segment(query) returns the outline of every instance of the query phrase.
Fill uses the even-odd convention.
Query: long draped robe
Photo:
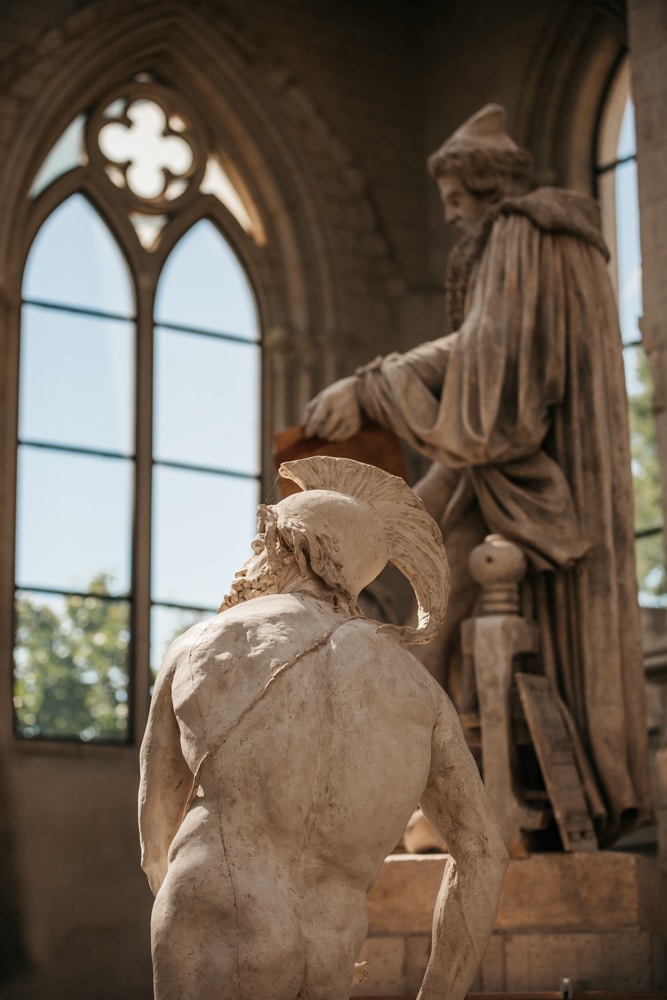
[[[390,428],[435,463],[417,489],[440,522],[453,565],[454,588],[448,630],[450,636],[471,609],[472,588],[465,565],[469,550],[491,531],[520,543],[529,560],[528,589],[540,628],[542,666],[566,705],[582,757],[590,764],[589,799],[603,844],[650,814],[650,806],[640,624],[634,558],[633,508],[625,386],[617,314],[594,202],[573,192],[543,189],[502,203],[483,221],[464,267],[459,266],[460,324],[454,333],[404,354],[378,359],[358,372],[360,401],[367,414]]]

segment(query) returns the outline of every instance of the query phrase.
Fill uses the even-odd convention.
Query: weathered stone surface
[[[499,991],[505,989],[506,974],[505,938],[495,933],[490,940],[482,960],[479,976],[479,989],[487,991]]]
[[[624,929],[647,929],[661,919],[657,910],[658,896],[664,877],[649,860],[639,856],[609,852],[599,852],[595,854],[565,856],[544,854],[513,861],[509,867],[502,893],[496,925],[497,930],[533,930],[537,927],[563,930],[607,932]]]
[[[368,980],[364,983],[353,986],[350,996],[381,996],[394,993],[399,996],[407,991],[405,970],[407,939],[400,937],[372,937],[365,941],[358,960],[368,962]],[[429,956],[423,964],[417,985],[417,990],[421,983]]]
[[[616,852],[575,855],[539,855],[511,860],[503,887],[496,925],[471,988],[472,992],[557,990],[565,976],[576,981],[580,989],[658,989],[667,986],[667,922],[665,915],[667,876],[645,857]],[[446,856],[395,855],[388,858],[368,899],[369,938],[365,946],[384,956],[388,948],[425,962],[429,940],[428,917],[440,884]],[[376,995],[382,995],[382,983],[375,979]],[[411,977],[404,975],[406,991],[411,988]],[[387,979],[385,993],[391,993]]]
[[[590,817],[603,845],[612,844],[631,816],[646,820],[651,813],[639,617],[632,532],[633,508],[626,395],[617,311],[607,269],[607,256],[596,203],[578,193],[549,187],[528,191],[530,157],[506,133],[504,108],[488,104],[464,123],[428,160],[446,215],[461,236],[449,258],[445,289],[452,333],[399,354],[377,359],[319,393],[304,411],[305,433],[332,440],[350,439],[368,418],[389,428],[434,464],[415,488],[441,526],[453,567],[453,613],[422,659],[465,714],[475,707],[475,692],[467,657],[459,657],[459,625],[472,614],[478,592],[466,566],[469,554],[488,532],[510,539],[524,550],[531,570],[526,584],[539,626],[543,673],[548,677],[576,740],[587,776]]]
[[[396,854],[388,857],[373,888],[367,898],[369,934],[391,934],[402,935],[431,933],[433,908],[442,877],[447,855],[426,855]]]
[[[405,987],[408,992],[418,990],[423,979],[424,971],[427,966],[431,950],[431,940],[430,935],[411,935],[405,939]]]
[[[437,284],[447,246],[435,197],[428,198],[423,181],[422,144],[434,145],[465,110],[482,105],[492,91],[506,101],[510,117],[532,141],[543,182],[566,182],[575,168],[583,190],[589,189],[592,134],[586,114],[595,120],[608,76],[595,60],[606,50],[612,62],[629,41],[633,73],[644,71],[651,56],[651,81],[632,85],[639,139],[640,199],[649,166],[663,177],[667,160],[667,29],[664,0],[628,0],[628,4],[581,2],[416,4],[411,0],[383,5],[381,17],[375,4],[311,4],[297,0],[241,0],[170,4],[181,12],[174,21],[159,18],[165,5],[155,3],[154,13],[132,0],[8,0],[1,6],[0,55],[9,57],[0,74],[10,81],[19,70],[10,53],[25,44],[21,21],[37,24],[43,33],[86,4],[95,8],[98,18],[79,49],[63,48],[58,86],[46,85],[34,104],[17,106],[16,123],[3,156],[3,213],[6,221],[7,275],[21,267],[14,248],[23,242],[23,228],[10,213],[17,173],[29,182],[38,155],[88,99],[119,81],[144,42],[155,53],[154,70],[178,66],[178,86],[190,101],[205,97],[211,133],[223,148],[228,132],[219,108],[226,92],[232,108],[238,92],[230,71],[238,59],[220,44],[225,32],[237,48],[239,69],[257,112],[279,92],[265,84],[269,53],[288,79],[297,77],[314,98],[332,134],[306,165],[312,183],[303,188],[307,219],[321,222],[307,238],[324,236],[323,250],[314,245],[302,280],[298,257],[265,249],[259,284],[261,299],[273,305],[261,314],[293,321],[306,340],[326,335],[307,381],[299,348],[289,379],[265,378],[269,397],[285,385],[293,421],[308,392],[382,350],[401,350],[440,334],[443,293]],[[135,746],[70,748],[54,744],[19,746],[9,736],[4,765],[18,789],[1,810],[19,852],[9,865],[18,872],[17,906],[27,937],[27,954],[43,978],[30,1000],[90,1000],[92,982],[100,999],[151,995],[144,972],[150,961],[146,932],[149,909],[144,874],[126,875],[135,858]],[[330,177],[354,157],[401,271],[411,292],[395,298],[384,293],[388,283],[376,277],[381,259],[365,260],[360,241],[350,236],[357,214],[341,183],[329,200]],[[667,262],[667,182],[660,183],[660,202],[646,202],[642,216],[644,314],[661,345],[667,338]],[[266,192],[265,209],[273,217],[286,170],[265,154],[266,145],[287,147],[293,162],[306,153],[286,130],[279,106],[270,104],[274,127],[264,131],[236,100],[238,119],[251,134],[237,139],[255,189]],[[13,449],[13,371],[11,346],[2,363],[3,427]],[[108,927],[95,927],[101,910],[115,913],[119,928],[110,954]],[[317,304],[311,314],[294,301],[293,274]],[[54,961],[66,965],[70,987],[59,993],[54,983]],[[10,573],[14,550],[8,528],[0,556]],[[75,940],[87,930],[86,945],[64,955],[63,940]],[[273,405],[267,401],[264,423],[267,438],[276,426]],[[264,46],[263,61],[244,68],[258,39]],[[5,458],[2,491],[9,509],[12,490]],[[114,862],[97,863],[110,842],[116,847]],[[586,47],[578,44],[595,11],[595,25]],[[9,609],[3,661],[10,669]],[[643,163],[648,142],[664,156]],[[667,421],[664,393],[655,416],[659,423]],[[667,368],[667,351],[655,349],[657,365]],[[151,38],[151,23],[161,25],[158,45]],[[135,678],[137,690],[146,685],[141,665]],[[139,727],[145,720],[141,701],[134,712]],[[30,946],[34,935],[43,943],[39,957]],[[24,136],[31,137],[20,159],[16,156]],[[631,36],[626,38],[623,14],[626,5]],[[23,217],[28,205],[17,197],[17,211]],[[19,291],[8,283],[6,293],[18,301]],[[3,336],[12,336],[2,313]],[[417,43],[428,29],[427,49]],[[76,982],[77,960],[86,966]],[[537,87],[546,80],[548,101]],[[34,65],[38,44],[28,54]],[[317,280],[324,271],[336,279]]]
[[[663,988],[667,988],[667,949],[665,946],[664,938],[656,934],[651,934],[651,967],[653,975],[652,987],[655,989]]]
[[[511,714],[511,696],[515,654],[537,651],[538,645],[537,629],[534,623],[516,615],[492,615],[464,621],[462,628],[463,653],[473,659],[479,698],[482,756],[485,782],[507,847],[512,857],[525,854],[524,831],[545,828],[547,821],[544,811],[531,808],[519,797],[517,777],[513,768],[515,756]]]
[[[652,984],[650,936],[648,932],[559,934],[546,932],[542,934],[510,934],[504,940],[506,968],[505,989],[514,991],[545,990],[558,990],[562,978],[569,978],[581,988],[613,990],[649,988]]]
[[[224,981],[226,1000],[250,996],[347,1000],[366,930],[366,893],[387,854],[397,842],[417,804],[452,851],[441,866],[437,902],[410,895],[428,928],[422,939],[372,936],[360,958],[369,964],[369,980],[358,988],[377,995],[423,981],[425,997],[464,1000],[493,926],[507,855],[495,817],[453,705],[405,645],[426,641],[440,630],[447,598],[447,563],[438,527],[403,480],[353,460],[318,456],[282,465],[279,472],[302,489],[273,507],[260,506],[253,556],[240,569],[217,617],[195,626],[172,643],[158,675],[142,749],[139,806],[142,864],[156,897],[151,925],[156,1000],[211,1000]],[[364,618],[357,604],[360,592],[390,561],[401,570],[414,588],[419,613],[416,627],[387,625]],[[427,954],[432,914],[434,931],[430,959]]]
[[[667,894],[667,876],[645,857],[619,852],[600,852],[586,855],[541,854],[512,860],[505,876],[495,927],[496,931],[517,931],[556,928],[560,931],[585,931],[607,932],[629,929],[646,930],[664,926],[667,938],[664,899]],[[397,855],[388,857],[368,898],[369,934],[431,933],[430,915],[441,880],[447,855]]]

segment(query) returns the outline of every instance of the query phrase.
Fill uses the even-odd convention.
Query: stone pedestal
[[[471,991],[558,991],[563,978],[569,978],[579,990],[655,990],[667,988],[667,875],[644,857],[618,852],[599,852],[592,854],[544,854],[513,860],[506,875],[495,929]],[[428,960],[432,912],[444,865],[444,855],[395,855],[388,858],[368,899],[369,933],[359,959],[369,963],[369,981],[353,988],[352,996],[416,996]]]

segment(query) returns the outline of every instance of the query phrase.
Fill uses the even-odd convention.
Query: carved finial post
[[[519,585],[525,574],[527,566],[525,555],[517,545],[499,535],[490,535],[470,553],[469,566],[472,577],[482,588],[481,615],[463,622],[461,636],[464,655],[470,657],[473,664],[478,698],[482,759],[485,784],[510,854],[518,856],[526,853],[526,831],[545,828],[549,814],[543,810],[530,808],[520,797],[515,770],[515,754],[512,727],[511,698],[515,655],[522,653],[537,653],[539,641],[537,626],[520,616]]]
[[[481,614],[485,616],[490,615],[518,615],[520,611],[519,585],[526,573],[527,563],[525,555],[519,546],[497,534],[491,534],[471,552],[469,559],[469,567],[472,578],[482,587],[482,599]]]
[[[596,849],[596,838],[588,813],[574,753],[557,699],[546,676],[516,671],[514,660],[518,654],[539,652],[538,626],[520,615],[519,586],[527,570],[526,556],[517,545],[499,535],[489,535],[470,555],[469,566],[472,577],[482,588],[480,616],[462,623],[462,641],[464,650],[473,662],[477,689],[484,779],[510,853],[516,856],[526,852],[527,833],[546,827],[551,812],[528,805],[522,795],[516,770],[515,741],[526,742],[513,728],[512,692],[516,681],[531,741],[535,750],[564,849],[568,851],[592,851]]]

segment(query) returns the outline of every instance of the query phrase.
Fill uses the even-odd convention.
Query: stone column
[[[628,0],[628,17],[631,57],[632,90],[635,106],[638,180],[642,265],[643,316],[640,323],[644,345],[649,355],[654,382],[654,415],[663,488],[663,516],[667,524],[667,283],[663,280],[667,269],[667,123],[664,110],[667,105],[667,8],[663,0]]]
[[[640,324],[644,346],[649,356],[654,385],[653,407],[662,489],[663,522],[667,525],[667,283],[664,278],[667,273],[667,120],[664,113],[667,102],[667,7],[664,0],[628,0],[628,19],[633,97],[635,105],[642,269],[643,315]],[[664,741],[654,760],[654,790],[659,826],[660,863],[667,867],[667,746]]]

